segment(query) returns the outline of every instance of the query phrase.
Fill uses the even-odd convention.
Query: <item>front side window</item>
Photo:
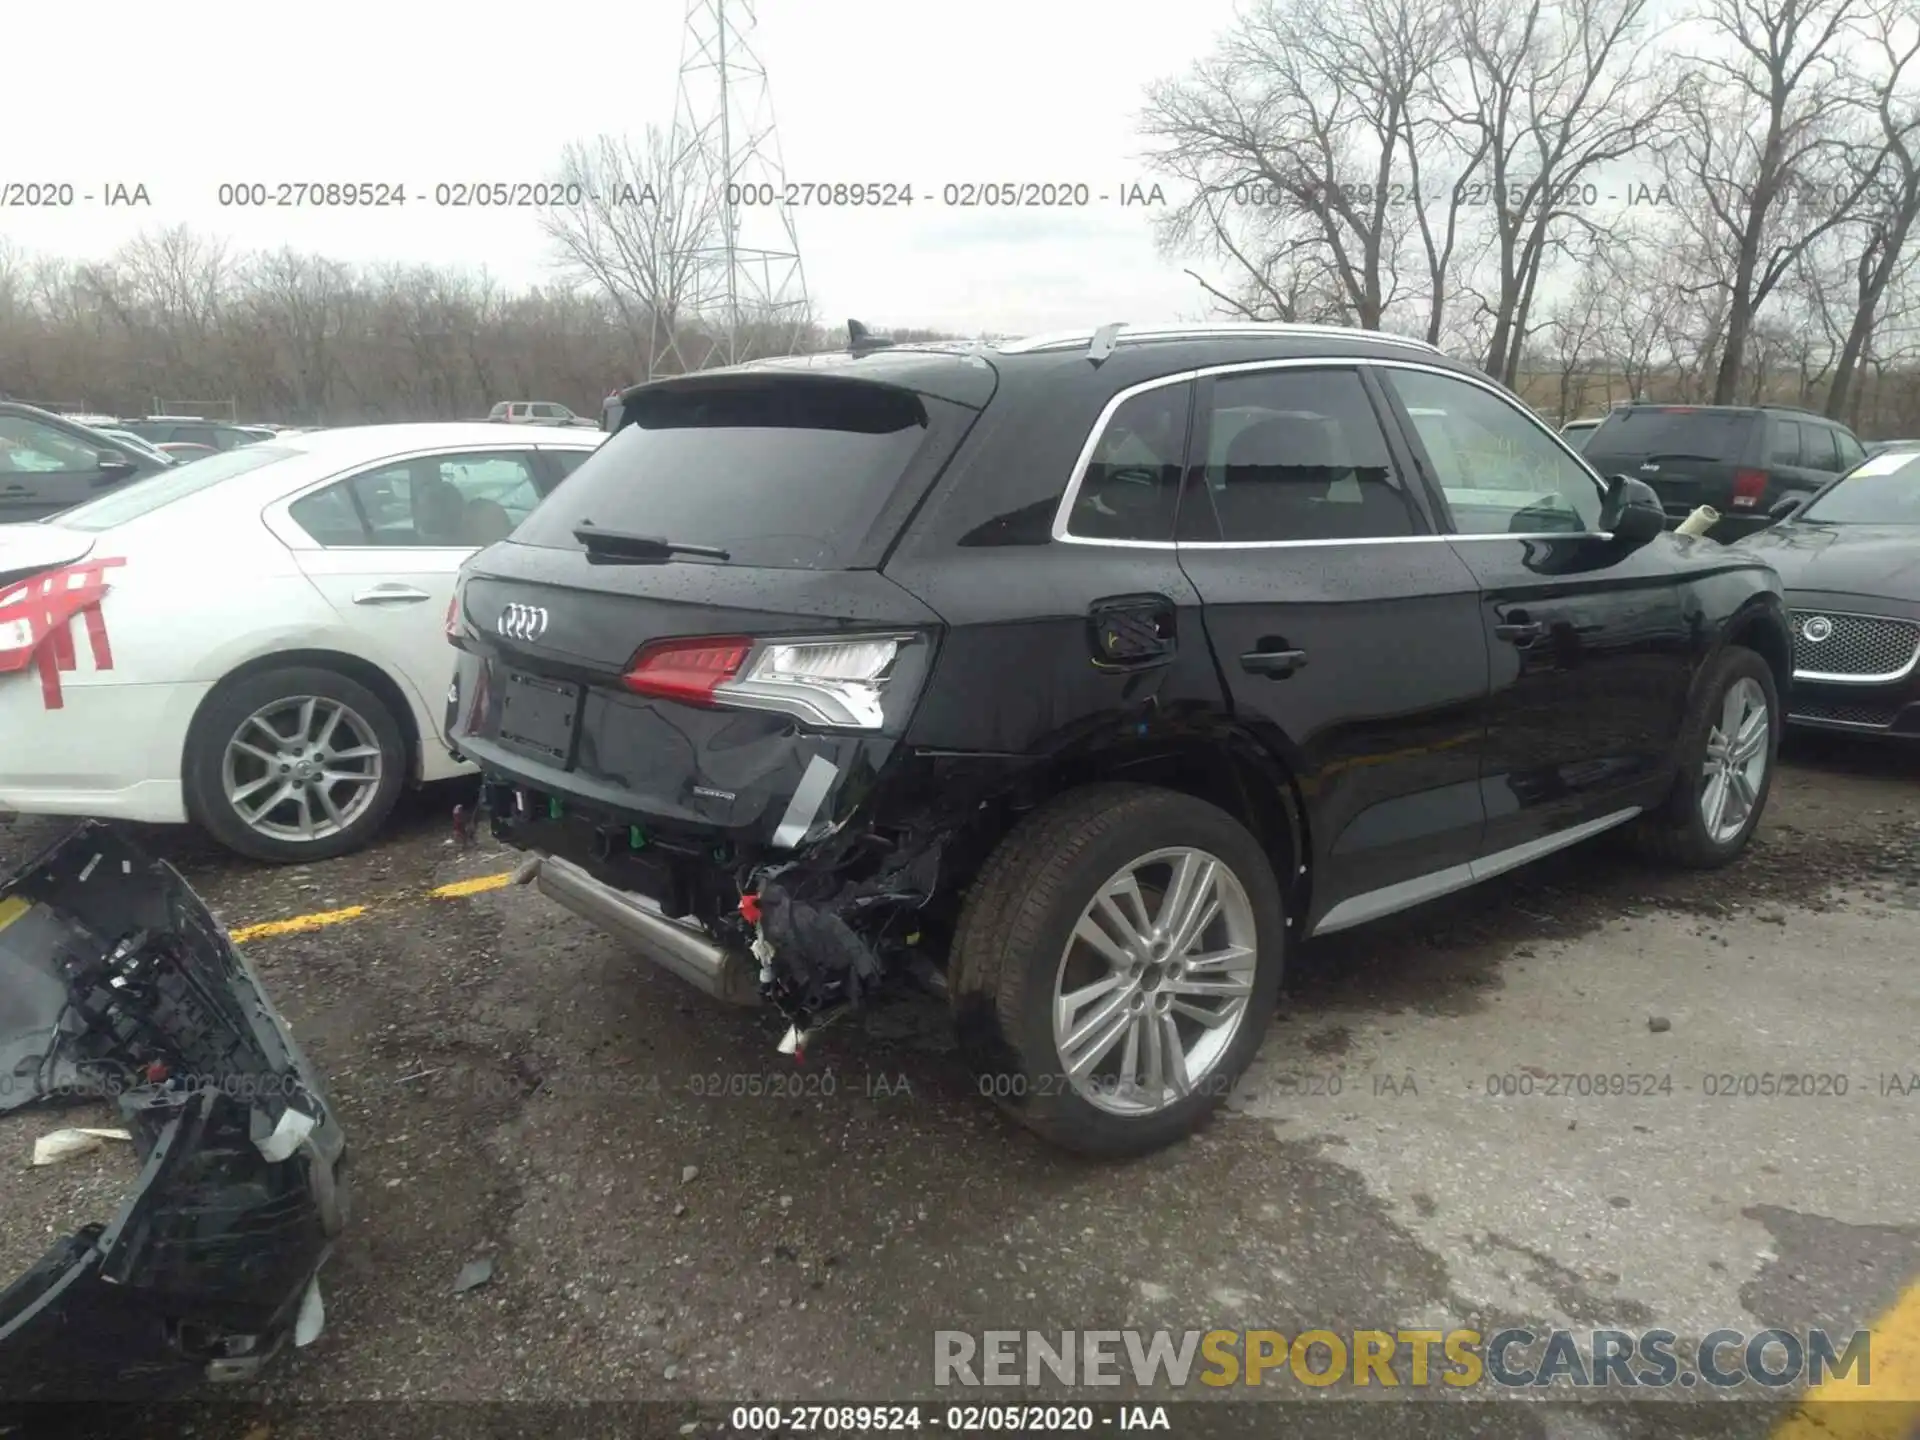
[[[1432,478],[1446,499],[1458,534],[1576,534],[1598,530],[1603,494],[1594,476],[1514,403],[1471,381],[1433,373],[1382,367],[1381,372],[1408,412]]]
[[[1204,458],[1182,502],[1180,540],[1236,543],[1357,540],[1400,537],[1416,533],[1415,515],[1393,469],[1387,444],[1358,372],[1352,369],[1286,369],[1216,377],[1204,407]]]
[[[62,431],[24,416],[0,415],[0,473],[25,474],[92,471],[98,467],[100,452]]]
[[[1865,451],[1852,434],[1845,432],[1836,432],[1836,438],[1839,449],[1842,470],[1850,469],[1865,459]]]
[[[1129,397],[1113,412],[1100,434],[1079,485],[1068,520],[1067,534],[1087,539],[1170,542],[1186,452],[1191,384],[1162,385]]]
[[[477,548],[505,538],[532,510],[540,498],[529,452],[480,453],[420,457],[389,463],[352,476],[301,498],[289,507],[289,517],[323,547]]]

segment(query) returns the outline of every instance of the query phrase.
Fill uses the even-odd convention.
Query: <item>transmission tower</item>
[[[654,373],[678,373],[799,349],[812,320],[791,207],[786,202],[784,172],[766,71],[753,48],[754,0],[688,0],[674,122],[674,150],[687,158],[691,202],[711,204],[714,223],[690,251],[691,293],[682,308],[683,324],[653,363]]]

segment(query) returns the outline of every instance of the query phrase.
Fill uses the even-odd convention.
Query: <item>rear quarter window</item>
[[[922,485],[955,441],[958,406],[893,387],[836,378],[752,375],[637,394],[626,404],[626,424],[586,459],[512,537],[517,544],[580,550],[574,529],[586,525],[725,549],[732,564],[785,569],[838,569],[855,563],[912,473]]]

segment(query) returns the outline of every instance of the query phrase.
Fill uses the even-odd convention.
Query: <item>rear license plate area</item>
[[[582,692],[577,684],[555,681],[508,670],[502,687],[497,736],[502,745],[518,752],[566,768],[570,766]]]

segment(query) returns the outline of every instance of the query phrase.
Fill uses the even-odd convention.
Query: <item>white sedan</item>
[[[461,423],[370,426],[287,435],[187,463],[37,523],[0,525],[0,811],[198,823],[231,849],[263,860],[298,863],[356,849],[382,824],[404,785],[463,773],[438,737],[438,719],[454,666],[444,629],[458,566],[478,548],[501,538],[606,438],[600,431]]]

